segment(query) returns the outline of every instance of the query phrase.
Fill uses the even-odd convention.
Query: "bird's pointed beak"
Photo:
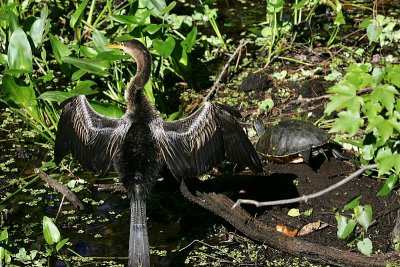
[[[123,47],[123,45],[119,44],[109,44],[111,45],[106,45],[102,47],[105,48],[113,48],[122,49]]]

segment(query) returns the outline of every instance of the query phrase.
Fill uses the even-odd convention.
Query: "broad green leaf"
[[[329,88],[328,92],[334,94],[330,99],[330,101],[327,105],[325,111],[328,115],[335,111],[338,111],[345,108],[353,110],[358,110],[363,103],[363,99],[356,95],[357,89],[353,84],[346,80],[342,80],[342,81],[330,88]]]
[[[359,224],[367,231],[372,221],[372,209],[371,205],[366,205],[364,206],[359,206],[355,209],[356,219]]]
[[[56,251],[59,251],[63,246],[64,248],[64,245],[68,242],[69,238],[66,238],[57,243],[56,247]]]
[[[72,53],[65,44],[64,44],[55,36],[51,34],[50,35],[50,41],[52,48],[54,56],[58,63],[60,64],[62,63],[61,59],[68,56]]]
[[[119,108],[111,104],[101,103],[93,101],[90,101],[90,103],[94,110],[103,115],[109,117],[119,118],[120,117],[124,114],[122,110]]]
[[[388,81],[399,88],[400,88],[400,74],[399,76],[400,70],[400,65],[391,65],[393,66],[389,66],[385,69],[387,69],[386,78]]]
[[[374,101],[366,100],[364,107],[365,113],[369,119],[370,120],[375,117],[379,115],[383,108],[382,105],[378,102]]]
[[[369,24],[371,24],[373,19],[371,18],[367,18],[365,19],[360,23],[358,27],[361,28],[367,28]]]
[[[147,32],[151,34],[155,34],[157,32],[162,28],[164,27],[164,24],[150,24],[146,26],[143,30],[143,32]]]
[[[105,51],[103,52],[99,52],[97,56],[96,55],[96,60],[101,60],[114,61],[118,61],[131,58],[129,55],[125,54],[123,54],[119,51]]]
[[[95,29],[92,34],[92,37],[94,45],[99,48],[104,48],[102,47],[108,44],[108,42],[106,38],[105,38],[104,34],[96,29]]]
[[[361,147],[362,156],[365,160],[369,161],[373,159],[374,158],[374,154],[376,150],[376,146],[371,144],[369,144]]]
[[[87,71],[83,69],[79,69],[73,73],[71,77],[72,80],[75,81],[80,79],[81,77],[87,73]]]
[[[394,86],[387,84],[376,87],[370,95],[371,96],[371,100],[378,101],[383,104],[381,105],[386,108],[389,113],[391,114],[393,110],[395,101],[395,95],[398,95],[398,92]]]
[[[381,115],[378,115],[373,117],[369,117],[369,122],[365,130],[365,133],[368,133],[373,132],[374,135],[377,139],[376,144],[379,146],[384,145],[387,141],[392,136],[393,132],[393,127],[389,121],[384,119]]]
[[[171,55],[172,52],[175,46],[175,39],[171,36],[170,36],[164,41],[163,41],[159,39],[155,39],[153,42],[153,46],[156,51],[163,57],[165,58]]]
[[[99,75],[104,76],[110,75],[109,74],[107,70],[109,67],[108,61],[102,61],[91,59],[86,59],[71,57],[64,57],[60,60],[62,60],[62,62],[74,65],[79,68],[86,71]]]
[[[357,208],[355,207],[359,206],[359,203],[362,197],[361,195],[356,197],[355,197],[352,199],[344,206],[343,211],[347,211],[346,210]]]
[[[17,16],[12,8],[6,8],[6,10],[8,17],[8,21],[11,32],[13,32],[18,28],[20,27],[19,21]]]
[[[2,87],[2,91],[4,100],[11,106],[16,106],[20,108],[24,108],[28,114],[36,118],[39,118],[39,110],[38,112],[36,97],[34,89],[32,86],[21,86],[17,84],[14,77],[10,75],[4,75],[2,82],[3,86]]]
[[[70,21],[70,26],[73,30],[74,29],[77,27],[81,20],[81,18],[83,14],[88,3],[88,0],[83,0],[80,5],[79,5],[77,9],[72,15]]]
[[[0,237],[0,242],[4,240],[8,239],[8,233],[7,229],[5,229],[1,232]]]
[[[86,57],[91,59],[97,56],[98,54],[98,52],[93,47],[81,46],[79,48],[79,55],[82,57]]]
[[[44,238],[47,244],[52,245],[55,243],[57,243],[61,240],[61,236],[59,231],[57,227],[49,217],[45,216],[43,218],[43,232]]]
[[[181,44],[185,51],[185,52],[190,53],[193,47],[196,42],[197,31],[197,27],[193,27],[191,31],[188,34],[185,39],[185,40],[182,41]]]
[[[140,14],[140,17],[127,15],[112,15],[111,17],[113,20],[123,24],[134,25],[144,25],[147,19],[151,14],[151,10],[148,10]]]
[[[153,14],[159,17],[166,8],[167,7],[166,4],[165,0],[142,0],[143,2],[149,10],[152,10]]]
[[[48,14],[48,9],[46,5],[42,8],[40,18],[35,21],[32,25],[30,31],[30,35],[35,46],[36,47],[40,46],[42,44],[43,38],[43,34],[45,29],[46,21]]]
[[[51,102],[56,102],[60,103],[73,96],[75,96],[69,92],[59,91],[49,91],[41,94],[38,98],[39,99],[45,100]]]
[[[84,80],[86,81],[81,81],[76,85],[74,89],[72,89],[69,93],[73,94],[74,95],[89,95],[98,93],[98,91],[91,89],[91,85],[92,86],[97,84],[93,81],[89,80]]]
[[[385,196],[389,194],[394,188],[399,178],[399,175],[394,173],[392,173],[386,180],[384,184],[380,190],[377,194],[377,196]]]
[[[368,238],[364,238],[364,239],[357,242],[357,249],[363,254],[367,256],[371,256],[373,247],[372,244],[371,240]]]
[[[370,43],[378,41],[378,39],[382,32],[382,28],[379,24],[378,22],[373,20],[367,27],[367,36]]]
[[[375,86],[381,82],[384,77],[385,73],[385,72],[384,68],[380,67],[374,67],[371,74],[372,80],[373,85]]]
[[[354,219],[349,219],[344,216],[336,214],[337,226],[337,236],[342,239],[344,239],[348,237],[353,231],[356,225],[356,221],[352,220]]]
[[[155,98],[153,92],[153,83],[152,78],[150,78],[148,83],[145,85],[144,89],[144,93],[148,100],[153,104],[155,104]]]
[[[163,15],[168,13],[176,6],[176,2],[174,1],[170,3],[167,7],[163,9],[160,15]]]
[[[378,176],[382,176],[384,174],[388,172],[393,168],[394,168],[397,173],[400,173],[400,154],[393,154],[388,150],[390,149],[380,149],[377,154],[376,161],[378,164]]]
[[[332,128],[329,132],[343,132],[347,133],[351,136],[354,136],[362,125],[363,125],[364,121],[360,116],[359,112],[356,112],[348,110],[349,111],[342,111],[338,113],[338,118],[336,119]]]
[[[14,70],[18,70],[24,72],[29,72],[29,73],[33,71],[32,60],[32,52],[27,36],[21,28],[17,28],[12,34],[10,40],[8,48],[8,60],[9,68]]]
[[[182,110],[181,105],[178,111],[171,114],[170,114],[166,120],[169,121],[173,121],[177,119],[182,115],[183,111],[183,108]]]

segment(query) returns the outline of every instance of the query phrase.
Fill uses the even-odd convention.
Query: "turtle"
[[[287,120],[283,120],[276,124],[265,129],[261,122],[257,119],[254,123],[256,130],[260,137],[256,145],[256,150],[270,161],[279,163],[299,162],[299,158],[308,163],[313,155],[320,153],[328,160],[329,160],[324,150],[330,150],[333,156],[339,159],[344,160],[348,159],[334,146],[338,144],[332,143],[330,134],[326,131],[310,123],[300,120],[291,119]]]

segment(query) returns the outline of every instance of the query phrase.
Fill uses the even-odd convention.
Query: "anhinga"
[[[147,234],[145,201],[148,193],[152,188],[159,174],[160,170],[165,164],[177,179],[188,178],[204,172],[224,160],[250,167],[254,171],[259,172],[262,168],[258,155],[238,122],[236,118],[240,117],[240,113],[233,108],[223,105],[207,102],[189,117],[180,120],[167,122],[162,119],[156,110],[144,95],[143,88],[148,81],[151,71],[151,57],[149,51],[141,42],[134,40],[125,41],[120,45],[109,45],[108,48],[120,48],[135,59],[137,66],[137,72],[128,85],[125,96],[127,104],[126,113],[120,118],[110,118],[100,115],[92,109],[85,96],[78,96],[73,98],[63,107],[58,126],[55,147],[55,160],[58,164],[66,154],[70,153],[84,166],[94,171],[106,171],[113,165],[129,195],[131,206],[131,213],[129,247],[129,267],[150,265],[148,234]]]

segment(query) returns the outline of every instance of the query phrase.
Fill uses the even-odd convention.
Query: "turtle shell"
[[[256,144],[256,150],[265,155],[269,160],[281,163],[289,162],[297,158],[304,158],[307,162],[312,149],[323,146],[330,141],[330,136],[326,131],[319,128],[310,123],[298,120],[284,120],[273,126],[267,128]]]

